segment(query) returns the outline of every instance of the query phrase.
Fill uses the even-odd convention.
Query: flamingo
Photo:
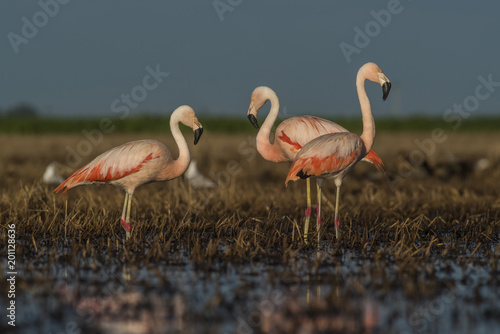
[[[174,161],[169,150],[165,145],[155,140],[143,140],[133,141],[111,149],[101,154],[92,161],[75,172],[53,191],[57,193],[62,192],[61,197],[65,195],[69,189],[81,185],[97,183],[108,183],[122,188],[125,192],[125,197],[121,219],[121,224],[126,232],[126,239],[129,240],[131,229],[130,220],[131,202],[134,191],[138,186],[153,182],[169,180],[179,177],[186,171],[190,162],[190,155],[187,143],[179,128],[179,122],[192,128],[194,132],[194,144],[197,144],[203,132],[203,128],[191,107],[185,105],[177,108],[171,115],[170,122],[171,133],[179,149],[179,157]]]
[[[365,88],[365,81],[368,80],[379,83],[383,89],[383,101],[387,98],[392,85],[377,64],[367,63],[361,67],[357,73],[356,84],[362,114],[363,130],[361,136],[351,133],[344,132],[327,134],[320,136],[304,145],[293,161],[285,182],[286,186],[289,181],[312,177],[316,178],[318,187],[318,221],[321,214],[321,188],[324,180],[333,178],[337,189],[335,211],[335,230],[337,239],[339,239],[339,224],[338,213],[340,190],[344,176],[361,160],[371,151],[375,137],[375,126],[370,104]],[[318,245],[319,243],[319,230],[318,232]]]
[[[277,95],[271,88],[264,86],[256,87],[251,96],[251,101],[247,115],[248,118],[255,128],[260,129],[257,135],[256,140],[257,149],[263,158],[272,162],[292,162],[298,153],[306,143],[322,135],[330,133],[348,133],[349,131],[334,122],[324,119],[312,116],[298,116],[287,119],[280,123],[275,132],[274,141],[271,145],[270,138],[271,130],[279,112],[279,101]],[[307,240],[311,211],[311,200],[310,179],[307,179],[307,206],[305,212],[304,240],[307,244]],[[385,173],[383,163],[379,156],[371,149],[368,153],[362,160],[372,163],[380,170]],[[259,110],[269,99],[271,107],[269,114],[260,128],[257,121],[257,114]],[[320,225],[320,217],[318,216],[317,224]],[[318,211],[319,205],[316,210]]]

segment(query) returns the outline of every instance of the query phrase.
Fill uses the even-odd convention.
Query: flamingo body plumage
[[[75,172],[54,191],[57,192],[62,191],[63,196],[72,188],[80,185],[100,183],[108,183],[117,186],[121,188],[131,195],[134,192],[135,188],[143,184],[161,180],[159,177],[160,172],[173,160],[167,147],[158,141],[152,140],[140,140],[133,141],[111,149],[101,154],[92,161]]]
[[[247,114],[249,119],[256,128],[259,128],[257,120],[257,114],[260,108],[269,100],[271,103],[271,109],[260,129],[257,136],[257,149],[263,158],[269,161],[276,162],[292,162],[297,154],[304,145],[310,141],[324,134],[343,132],[349,132],[348,130],[336,123],[328,120],[313,116],[306,115],[289,118],[280,123],[276,129],[273,144],[270,141],[270,135],[272,127],[279,113],[279,100],[276,94],[271,88],[264,86],[260,86],[255,89],[251,97],[251,103]],[[377,154],[373,151],[365,157],[365,161],[372,163],[378,168],[383,168],[383,162]]]
[[[289,171],[285,182],[294,181],[300,178],[304,179],[311,176],[318,178],[328,179],[333,178],[336,184],[340,185],[343,178],[354,166],[358,162],[366,155],[366,149],[364,144],[360,137],[351,133],[336,133],[321,136],[313,140],[305,145],[295,158]]]
[[[203,132],[202,126],[191,107],[187,106],[181,106],[172,113],[170,120],[170,125],[173,137],[179,148],[179,158],[174,160],[168,148],[163,144],[155,140],[142,140],[132,141],[104,152],[89,163],[75,172],[54,190],[55,194],[60,192],[63,197],[69,189],[80,185],[106,183],[122,188],[126,193],[121,223],[125,230],[128,239],[131,231],[131,227],[129,222],[131,199],[136,188],[141,185],[153,182],[170,180],[180,176],[187,170],[190,160],[190,153],[186,142],[179,128],[179,122],[190,127],[195,131],[195,145]]]

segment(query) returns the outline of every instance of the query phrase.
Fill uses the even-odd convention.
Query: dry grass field
[[[122,191],[111,186],[85,186],[71,190],[63,200],[51,192],[55,187],[42,184],[40,180],[46,166],[56,160],[64,176],[111,147],[134,139],[153,138],[163,142],[176,154],[176,147],[169,135],[109,135],[98,145],[82,146],[83,136],[69,135],[32,136],[1,135],[0,168],[0,249],[7,255],[8,224],[16,224],[16,295],[17,315],[16,332],[35,333],[271,333],[491,333],[500,327],[499,283],[500,229],[500,133],[455,133],[438,143],[428,133],[378,134],[374,149],[386,163],[391,187],[373,166],[360,162],[343,183],[340,205],[341,241],[335,239],[333,225],[334,182],[324,184],[323,230],[320,245],[316,243],[315,215],[312,219],[310,243],[304,243],[302,232],[305,203],[305,181],[283,185],[289,165],[266,162],[256,153],[253,135],[221,135],[206,131],[197,146],[189,146],[201,172],[220,184],[216,190],[194,190],[181,178],[172,181],[142,186],[135,193],[132,208],[132,237],[127,243],[119,223],[124,195]],[[0,305],[4,311],[7,304],[7,273],[2,270]],[[67,148],[89,148],[87,154],[67,159]],[[4,269],[8,263],[6,255],[0,260]],[[192,133],[185,133],[188,142],[192,144]],[[9,330],[3,320],[0,329]]]

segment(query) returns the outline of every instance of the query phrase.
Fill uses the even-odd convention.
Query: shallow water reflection
[[[49,270],[39,271],[38,265],[28,264],[21,271],[17,302],[18,317],[16,332],[21,333],[303,333],[335,332],[350,333],[492,333],[500,327],[499,284],[497,278],[498,259],[425,257],[411,264],[393,260],[369,258],[346,252],[340,256],[319,255],[315,253],[298,255],[289,265],[262,262],[233,264],[222,262],[210,266],[194,265],[186,260],[181,266],[156,263],[140,266],[130,263],[123,263],[118,259],[110,260],[82,257],[80,266],[75,269],[73,259],[61,257],[59,261],[51,263]],[[2,322],[2,332],[10,329]]]

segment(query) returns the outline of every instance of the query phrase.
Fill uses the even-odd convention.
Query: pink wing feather
[[[297,155],[292,164],[285,182],[286,184],[291,180],[296,180],[300,178],[300,175],[305,176],[320,176],[324,174],[335,174],[344,170],[361,159],[365,153],[364,145],[360,138],[356,135],[351,133],[335,133],[321,136],[306,144]]]
[[[63,191],[62,196],[64,196],[69,189],[82,184],[96,182],[105,182],[119,179],[132,174],[139,172],[144,164],[153,159],[159,158],[156,149],[161,143],[151,140],[142,140],[130,142],[114,148],[103,153],[97,157],[92,161],[75,172],[66,180],[53,191],[57,193]]]
[[[276,136],[279,146],[292,161],[299,150],[306,144],[312,140],[322,135],[331,133],[348,132],[346,129],[335,123],[327,120],[312,116],[297,116],[283,121],[278,127],[276,131]]]
[[[371,149],[367,154],[362,160],[373,164],[376,168],[385,174],[385,167],[383,162],[381,158]]]
[[[291,160],[293,160],[302,147],[311,141],[323,135],[337,133],[345,133],[349,131],[336,123],[320,118],[312,116],[297,116],[283,121],[278,127],[276,131],[276,136],[279,145],[287,157]],[[362,160],[371,163],[376,167],[383,172],[385,172],[383,163],[380,157],[371,149],[366,156]]]

